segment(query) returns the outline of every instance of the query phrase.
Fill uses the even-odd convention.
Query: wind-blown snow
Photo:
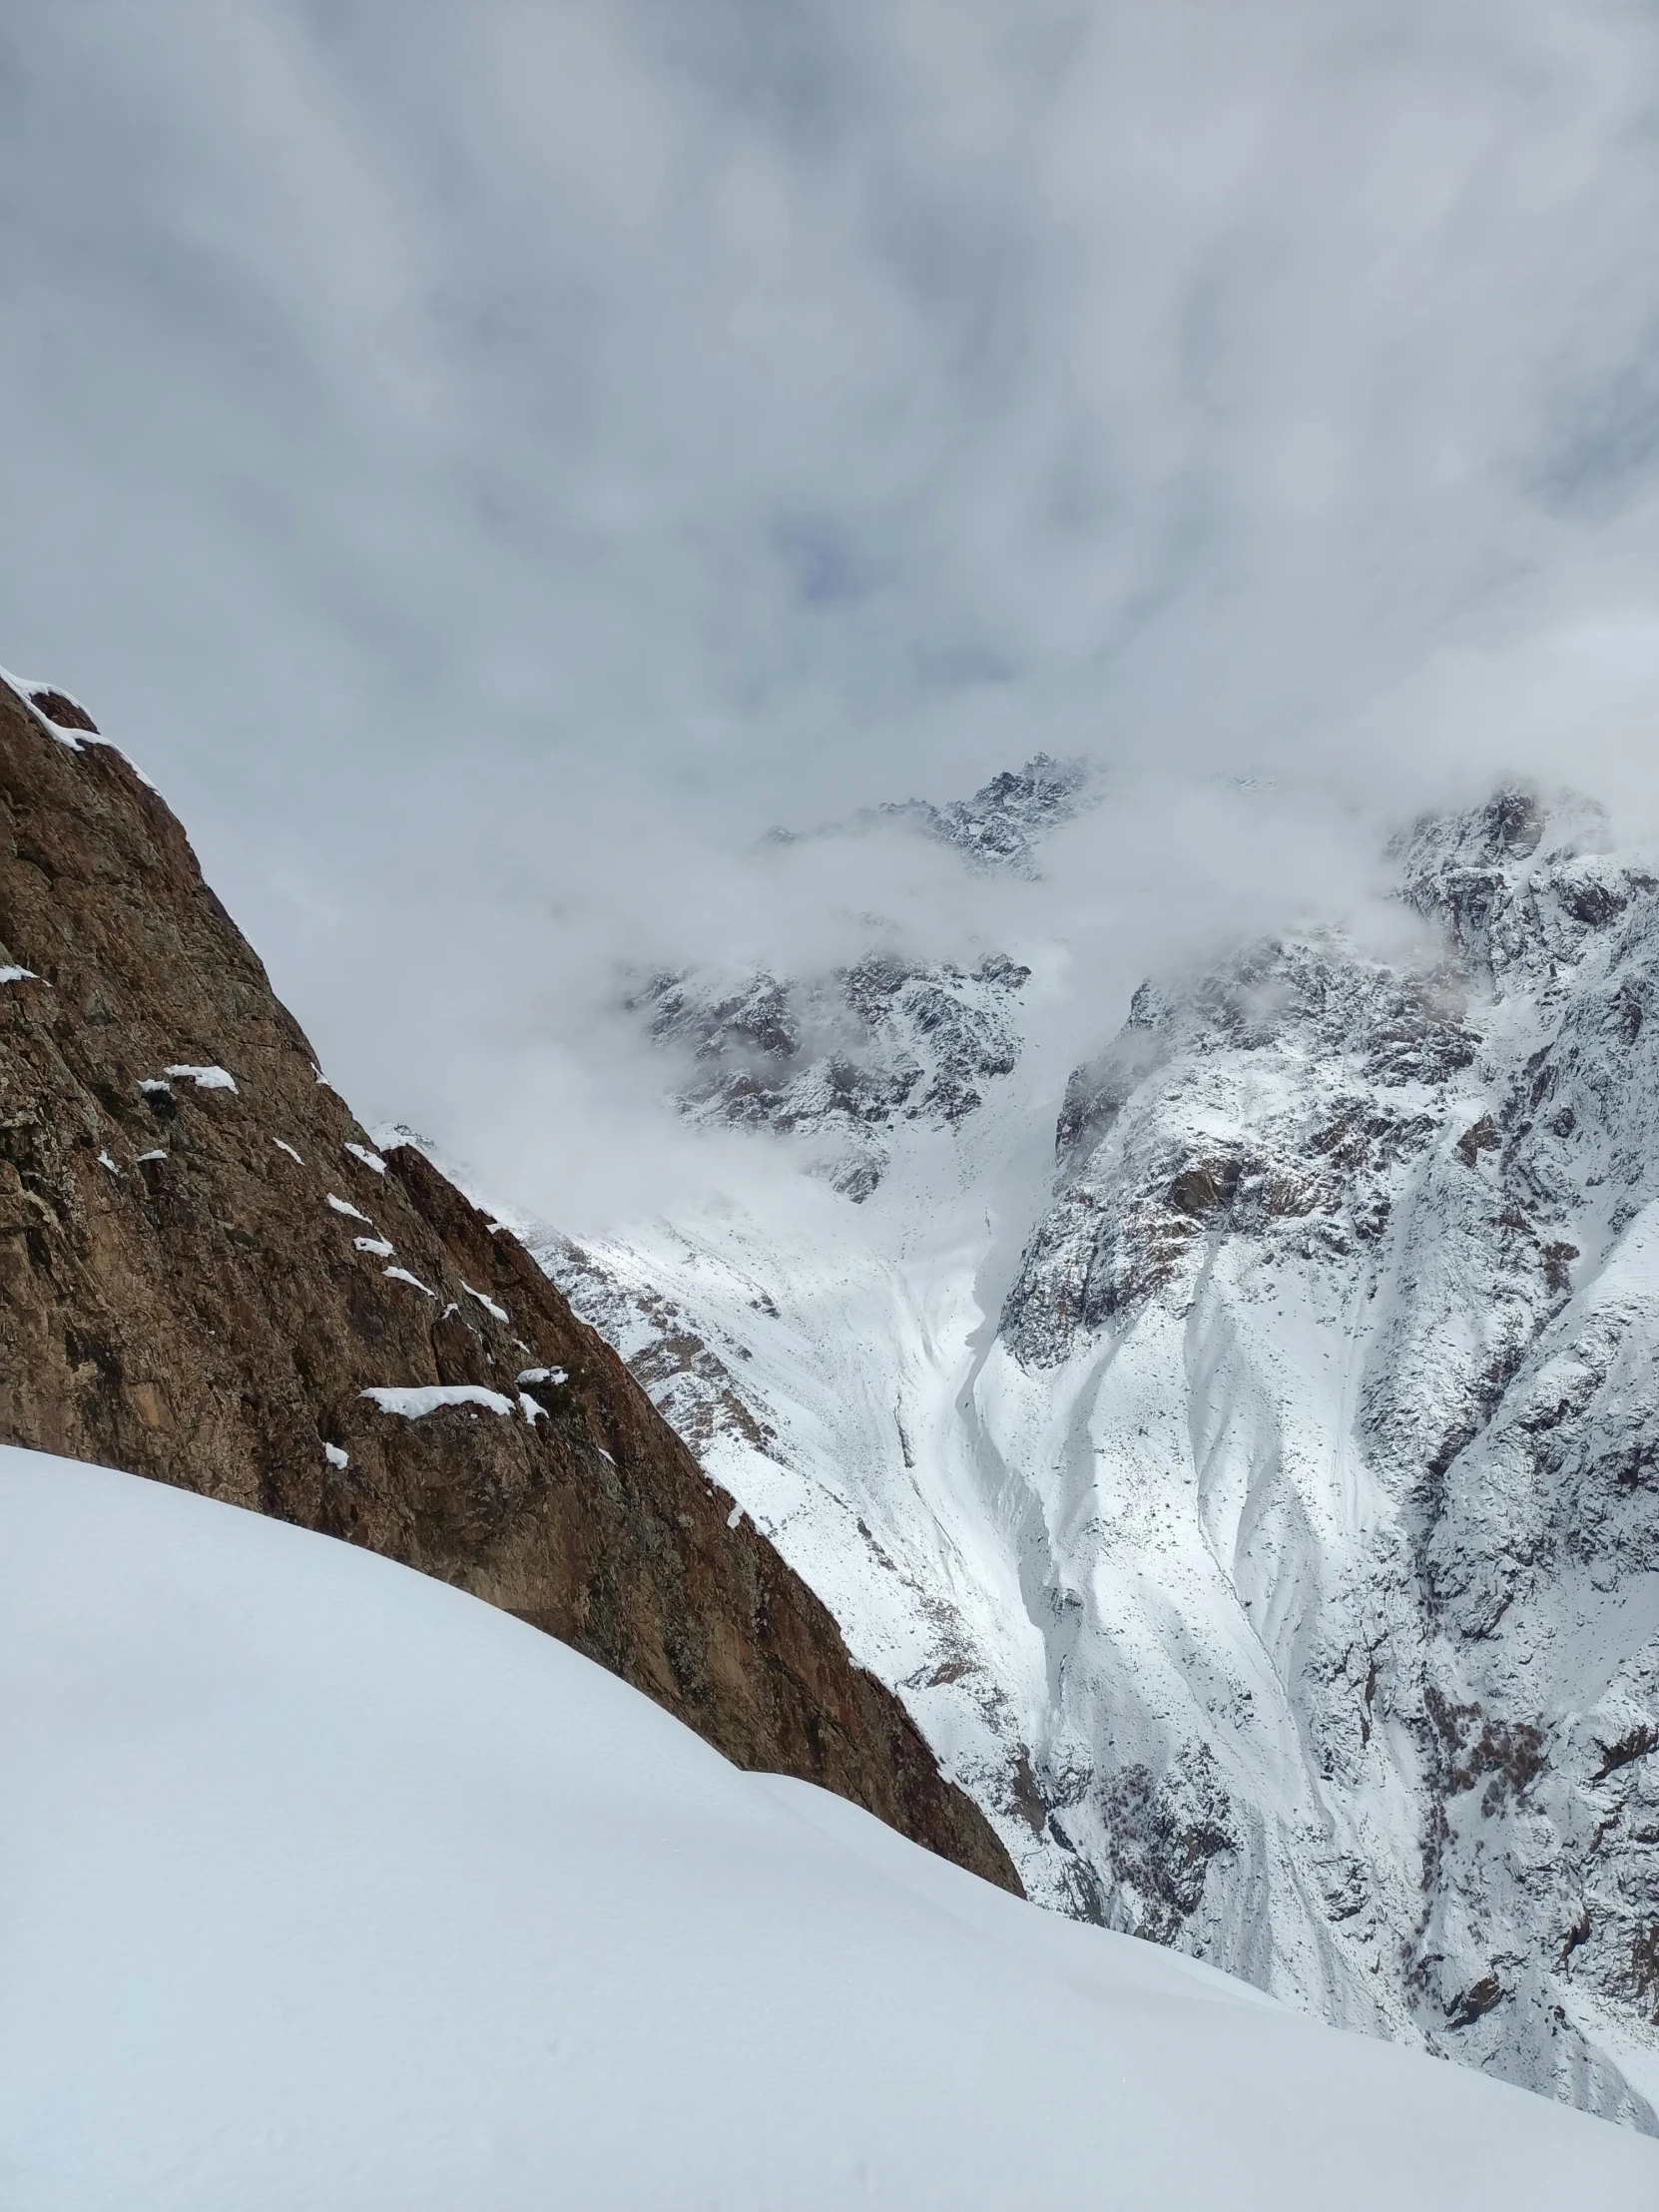
[[[553,2203],[616,2212],[821,2212],[877,2202],[925,2212],[1110,2204],[1115,2212],[1467,2212],[1470,2206],[1646,2212],[1659,2192],[1659,2150],[1639,2137],[1428,2059],[1300,2020],[1192,1961],[1021,1906],[807,1786],[741,1774],[640,1694],[509,1616],[363,1552],[158,1484],[8,1448],[0,1452],[0,1759],[8,1780],[0,1879],[8,1936],[0,1998],[0,2165],[10,2212],[537,2212]]]

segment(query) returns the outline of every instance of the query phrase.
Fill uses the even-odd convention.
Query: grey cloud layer
[[[1338,895],[1353,805],[1381,813],[1509,764],[1591,780],[1643,814],[1659,632],[1650,609],[1659,485],[1658,19],[1646,8],[1549,0],[1403,5],[718,0],[356,0],[344,7],[257,0],[73,1],[0,19],[0,233],[5,245],[3,654],[81,689],[175,799],[278,978],[355,1094],[505,1156],[627,1094],[648,1129],[655,1109],[597,1008],[616,958],[832,942],[878,891],[925,937],[966,926],[948,884],[868,879],[867,851],[761,871],[729,857],[762,828],[918,790],[945,797],[1044,744],[1158,771],[1134,842],[1175,854],[1183,917]],[[1250,889],[1228,842],[1182,841],[1195,782],[1265,767],[1325,826],[1288,811]],[[1138,956],[1162,924],[1128,900],[1115,847],[1047,919]]]

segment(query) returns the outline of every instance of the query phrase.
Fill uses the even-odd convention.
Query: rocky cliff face
[[[1245,948],[1210,974],[1147,984],[1117,1039],[1077,1067],[1059,1113],[1053,1181],[1022,1202],[1006,1171],[1030,1108],[1015,1071],[977,1083],[981,1104],[946,1128],[892,1127],[886,1175],[850,1225],[686,1220],[601,1249],[545,1256],[817,1589],[998,1824],[1033,1896],[1197,1952],[1346,2024],[1397,2036],[1651,2129],[1659,2123],[1659,872],[1612,849],[1596,810],[1509,792],[1469,816],[1422,824],[1396,845],[1399,896],[1426,925],[1421,957],[1379,959],[1333,933]]]
[[[1018,1887],[1004,1850],[886,1689],[852,1664],[826,1608],[700,1468],[608,1347],[582,1323],[512,1235],[477,1212],[412,1148],[378,1152],[316,1070],[305,1040],[199,871],[181,829],[160,800],[63,694],[0,688],[0,1438],[158,1477],[368,1546],[501,1605],[574,1645],[651,1695],[739,1763],[819,1781],[987,1879]]]

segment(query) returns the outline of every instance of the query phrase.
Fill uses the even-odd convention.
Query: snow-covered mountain
[[[1659,2127],[1659,874],[1613,849],[1594,807],[1509,791],[1468,816],[1423,823],[1395,844],[1398,897],[1423,921],[1423,951],[1383,960],[1334,932],[1250,946],[1202,976],[1149,981],[1104,1052],[1085,1037],[1058,1116],[1020,1050],[1025,973],[1008,960],[957,971],[878,958],[831,978],[753,977],[741,990],[661,977],[641,1014],[696,1055],[687,1112],[815,1136],[829,1175],[761,1218],[727,1204],[580,1249],[544,1236],[539,1256],[715,1472],[836,1614],[854,1654],[898,1691],[945,1764],[994,1820],[1033,1898],[1204,1957],[1332,2020],[1433,2049],[1650,2130]],[[1006,857],[1029,867],[1045,814],[1082,804],[1080,782],[1034,763]]]
[[[608,2212],[834,2212],[875,2202],[929,2212],[1108,2203],[1124,2212],[1459,2211],[1473,2204],[1639,2212],[1659,2187],[1659,2147],[1414,2055],[1331,2032],[1190,1961],[1034,1911],[805,1782],[743,1773],[637,1690],[501,1611],[355,1547],[147,1480],[0,1446],[0,1760],[8,1782],[0,1865],[8,1936],[0,1996],[0,2167],[8,2212],[522,2212],[554,2204]]]

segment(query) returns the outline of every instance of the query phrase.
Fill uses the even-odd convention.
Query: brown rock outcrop
[[[401,1146],[379,1163],[248,945],[204,880],[178,822],[112,746],[55,732],[38,708],[0,683],[0,1438],[149,1475],[362,1544],[499,1604],[583,1651],[653,1697],[740,1765],[801,1776],[839,1792],[917,1841],[1010,1890],[1019,1887],[1007,1855],[969,1799],[947,1782],[898,1701],[851,1661],[830,1613],[703,1473],[610,1349],[581,1322],[511,1234],[488,1223],[417,1151]],[[445,1401],[364,1395],[438,1388]]]

